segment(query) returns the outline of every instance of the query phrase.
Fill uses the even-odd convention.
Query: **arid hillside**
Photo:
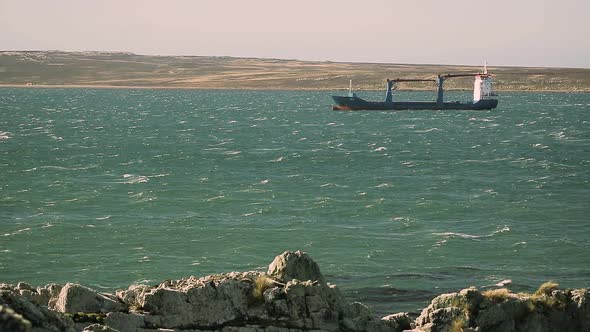
[[[356,63],[318,62],[291,60],[221,57],[183,56],[150,56],[127,53],[42,51],[30,51],[8,52],[0,52],[0,86],[55,86],[144,87],[218,89],[281,89],[338,90],[348,88],[349,79],[353,80],[355,90],[366,90],[381,89],[386,78],[431,78],[440,73],[457,73],[481,71],[481,67],[435,65]],[[495,75],[495,88],[500,91],[539,91],[590,92],[590,69],[569,68],[501,67],[489,66],[490,72]],[[470,78],[447,80],[446,89],[471,89],[473,84]],[[408,83],[398,86],[402,89],[433,89],[433,83]]]

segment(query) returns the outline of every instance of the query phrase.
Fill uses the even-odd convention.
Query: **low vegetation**
[[[63,314],[67,317],[70,317],[74,322],[79,323],[86,323],[93,324],[95,323],[100,324],[104,324],[104,321],[106,317],[106,314],[100,313],[87,313],[79,312],[77,313],[69,313]]]
[[[548,281],[550,282],[543,283],[534,294],[534,296],[542,296],[544,295],[551,296],[552,292],[558,289],[559,288],[559,284],[552,281]]]
[[[470,305],[468,301],[467,302],[464,298],[458,297],[456,297],[450,300],[450,306],[459,308],[462,312],[467,313],[469,313],[470,309]]]
[[[387,78],[433,78],[435,74],[479,72],[482,66],[427,65],[383,63],[348,63],[246,58],[190,56],[149,56],[126,53],[40,51],[0,52],[0,86],[37,86],[129,87],[219,89],[320,90],[345,90],[352,79],[354,90],[382,90]],[[574,68],[492,67],[489,71],[494,74],[495,88],[499,91],[581,91],[590,92],[590,69]],[[446,90],[472,90],[473,78],[461,78],[446,81]],[[434,83],[422,83],[408,82],[399,84],[398,89],[435,90]]]
[[[259,276],[254,280],[253,287],[253,291],[252,295],[254,302],[259,303],[263,302],[264,300],[264,292],[268,289],[275,285],[275,284],[274,280],[273,280],[264,274]]]
[[[504,301],[508,299],[510,296],[510,291],[506,288],[501,288],[499,289],[494,289],[488,290],[483,292],[482,295],[490,300],[495,303],[499,303]]]
[[[559,292],[559,284],[550,281],[541,285],[535,293],[530,296],[531,302],[536,306],[541,306],[550,309],[562,310],[566,308],[567,302],[567,298],[565,292]]]
[[[468,327],[467,320],[463,317],[456,317],[451,323],[450,328],[450,332],[462,332],[465,330],[463,329]]]

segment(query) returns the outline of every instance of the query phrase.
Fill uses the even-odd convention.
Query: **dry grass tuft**
[[[253,296],[254,300],[258,302],[262,302],[264,299],[264,291],[270,288],[275,285],[275,283],[272,279],[265,275],[259,275],[254,281]]]
[[[462,332],[465,330],[463,329],[467,327],[467,322],[465,318],[463,317],[456,317],[451,323],[449,332]]]
[[[483,296],[487,298],[496,303],[502,302],[508,299],[510,294],[510,291],[506,288],[499,288],[501,289],[496,289],[488,290],[482,293]]]
[[[550,296],[554,290],[558,290],[559,284],[552,281],[548,281],[541,285],[538,289],[534,294],[536,296],[540,296],[545,295]]]
[[[567,296],[562,292],[553,293],[558,290],[559,284],[552,281],[550,281],[541,285],[537,291],[529,297],[531,301],[536,307],[540,305],[548,309],[559,310],[564,310],[567,305]]]
[[[467,313],[470,311],[470,307],[468,302],[463,298],[459,297],[455,297],[457,298],[453,298],[450,302],[450,306],[459,308],[460,309],[465,313]]]

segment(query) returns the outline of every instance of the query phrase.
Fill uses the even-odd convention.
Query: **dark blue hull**
[[[410,110],[488,110],[496,108],[498,104],[498,99],[485,99],[475,102],[469,102],[465,103],[459,102],[446,102],[439,104],[435,102],[393,102],[389,103],[383,102],[375,102],[367,101],[357,97],[337,96],[332,97],[336,104],[333,108],[333,110],[349,111],[364,110],[389,110],[393,111]]]

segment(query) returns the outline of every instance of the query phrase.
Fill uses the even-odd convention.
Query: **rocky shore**
[[[126,290],[119,290],[115,294],[101,293],[81,285],[69,283],[65,285],[51,284],[37,288],[22,282],[16,285],[0,284],[0,331],[118,331],[122,332],[177,331],[268,332],[331,331],[368,332],[435,331],[590,331],[590,294],[587,289],[561,290],[556,284],[546,283],[534,294],[514,294],[503,288],[482,292],[474,288],[468,288],[456,293],[439,295],[414,321],[407,313],[398,313],[379,318],[373,317],[369,308],[359,302],[347,303],[336,286],[326,281],[318,266],[307,254],[298,251],[283,253],[275,258],[266,272],[235,272],[198,278],[193,276],[173,281],[166,281],[156,286],[132,285]]]

